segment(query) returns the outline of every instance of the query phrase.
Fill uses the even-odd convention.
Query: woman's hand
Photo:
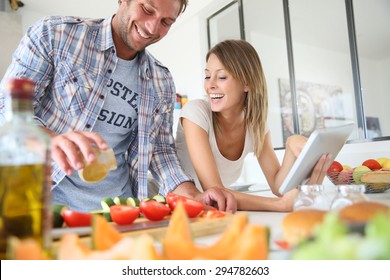
[[[211,187],[213,188],[209,188],[202,193],[198,195],[197,199],[200,200],[206,205],[214,207],[221,211],[227,211],[225,212],[235,213],[237,210],[237,201],[233,193],[230,191],[224,188],[218,187]]]
[[[323,154],[313,169],[310,179],[305,183],[308,184],[322,184],[323,181],[327,173],[327,170],[330,164],[330,155],[328,154]]]
[[[316,184],[322,184],[327,172],[327,169],[330,163],[330,156],[329,154],[325,154],[321,156],[321,157],[318,161],[313,169],[311,176],[307,182],[302,182],[305,184],[311,185]],[[279,199],[280,207],[281,211],[292,211],[293,209],[294,203],[297,196],[299,192],[296,188],[286,193],[280,198]]]

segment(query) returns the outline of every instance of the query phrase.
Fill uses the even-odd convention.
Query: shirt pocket
[[[54,99],[60,109],[66,114],[70,115],[74,117],[80,116],[87,104],[89,100],[92,93],[93,87],[93,78],[86,73],[84,69],[72,66],[65,62],[62,62],[58,68],[57,76],[55,80],[54,91]]]
[[[151,133],[150,134],[150,142],[154,142],[155,137],[158,135],[160,130],[163,129],[167,129],[167,127],[165,128],[160,127],[162,126],[164,121],[168,116],[169,112],[168,111],[168,107],[169,107],[165,100],[158,102],[153,111],[152,118],[152,120],[150,128]]]

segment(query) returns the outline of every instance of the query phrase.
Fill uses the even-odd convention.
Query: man
[[[227,211],[236,211],[236,201],[230,192],[219,188],[213,188],[201,194],[196,188],[191,178],[183,172],[176,155],[172,133],[173,107],[175,96],[175,87],[169,71],[144,48],[162,39],[180,14],[185,10],[188,0],[121,0],[116,15],[106,19],[83,19],[72,17],[48,17],[38,22],[29,29],[14,54],[12,63],[8,69],[0,85],[0,92],[3,92],[6,80],[11,77],[26,77],[36,81],[36,89],[34,101],[34,111],[37,122],[49,132],[52,137],[53,183],[52,192],[54,204],[66,204],[72,209],[83,211],[99,209],[102,197],[134,196],[142,199],[148,196],[147,179],[149,170],[160,187],[160,192],[165,195],[168,191],[194,198]],[[89,184],[82,181],[74,171],[84,168],[83,158],[90,162],[94,160],[93,144],[104,150],[113,146],[116,156],[118,168],[110,173],[106,179],[96,184]],[[0,95],[0,122],[4,115],[5,97]]]

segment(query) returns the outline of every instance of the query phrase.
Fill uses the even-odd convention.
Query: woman
[[[283,161],[280,165],[273,148],[269,129],[267,125],[268,100],[266,83],[261,63],[257,52],[248,42],[241,40],[227,40],[218,44],[207,53],[206,60],[205,79],[204,86],[207,96],[207,100],[191,100],[183,107],[178,126],[176,140],[176,146],[179,158],[183,168],[194,178],[197,184],[203,191],[213,187],[225,188],[234,183],[240,176],[245,156],[250,152],[254,152],[270,187],[277,198],[263,197],[232,191],[237,200],[237,210],[291,211],[297,191],[293,190],[283,196],[278,193],[278,189],[300,152],[307,139],[298,135],[290,136],[286,143],[286,149]],[[317,164],[308,183],[321,183],[324,179],[329,161],[329,157],[324,155]]]

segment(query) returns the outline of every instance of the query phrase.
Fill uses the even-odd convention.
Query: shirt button
[[[104,99],[104,95],[99,95],[100,100],[101,99]]]
[[[91,126],[92,125],[88,124],[87,123],[86,128],[90,129],[88,128],[91,128]]]
[[[72,79],[74,81],[72,82],[77,82],[78,80],[76,77]]]
[[[108,71],[107,72],[111,74],[112,73],[112,69],[108,69]]]

